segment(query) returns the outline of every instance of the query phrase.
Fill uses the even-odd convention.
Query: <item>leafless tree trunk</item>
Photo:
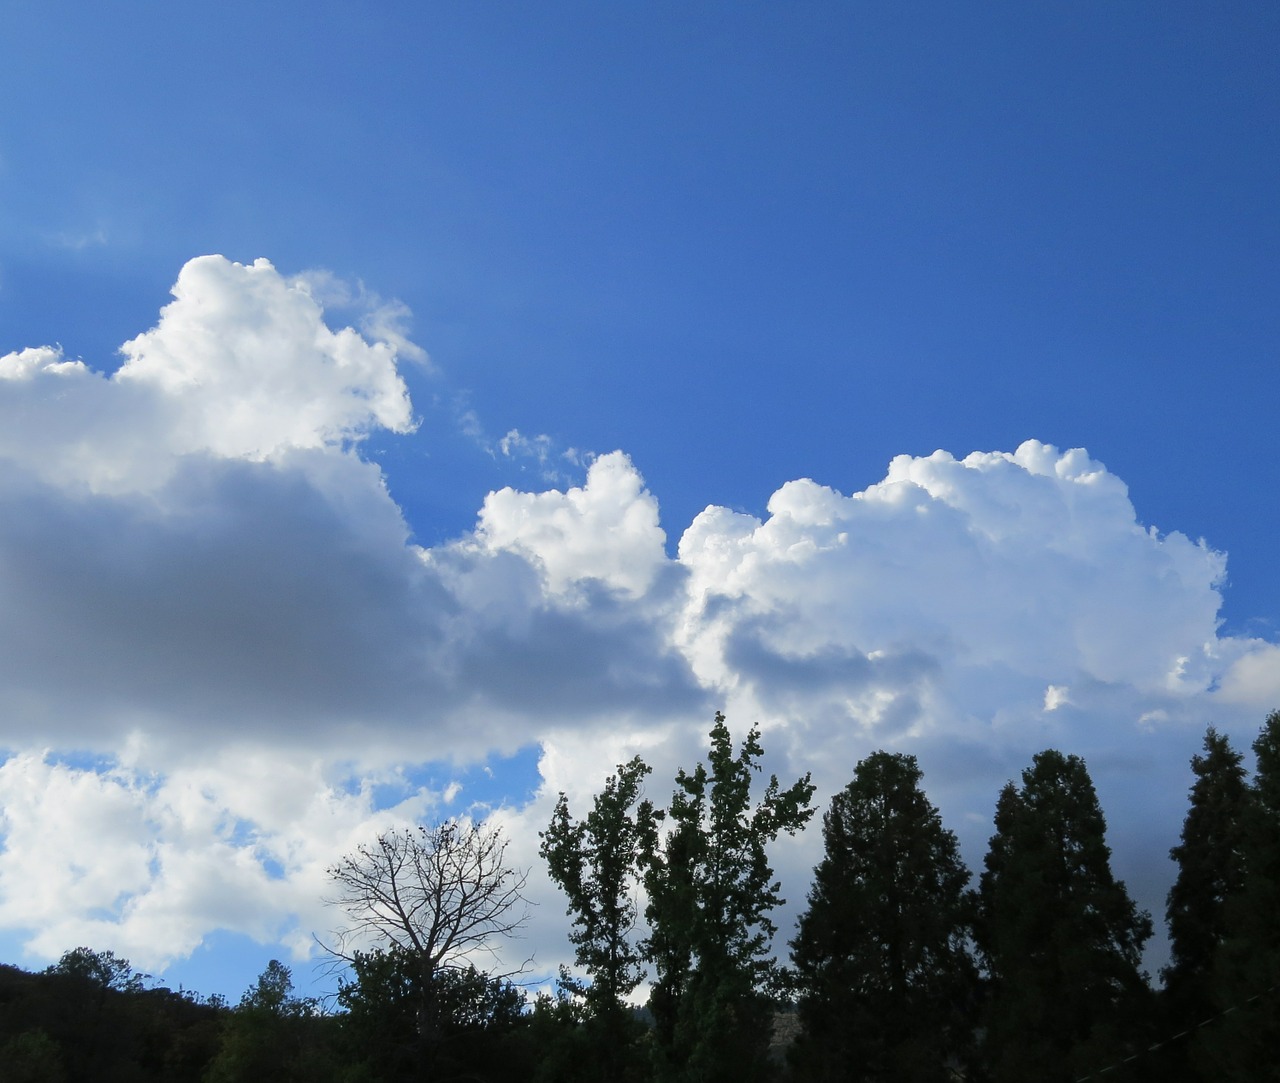
[[[434,988],[438,971],[472,965],[477,954],[497,958],[496,940],[515,935],[527,921],[528,905],[523,893],[528,873],[506,864],[507,841],[499,828],[453,819],[434,826],[388,830],[327,870],[339,893],[330,901],[344,909],[351,923],[337,932],[337,945],[327,949],[340,958],[350,959],[353,951],[371,942],[406,951],[416,960],[419,971],[419,1040],[428,1045],[435,1037]]]

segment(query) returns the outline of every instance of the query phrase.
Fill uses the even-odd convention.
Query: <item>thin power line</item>
[[[1143,1058],[1190,1035],[1195,1031],[1211,1024],[1239,1010],[1272,994],[1280,987],[1278,983],[1234,1005],[1147,1048],[1124,1059],[1076,1080],[1075,1083],[1081,1083],[1102,1078],[1105,1074]]]

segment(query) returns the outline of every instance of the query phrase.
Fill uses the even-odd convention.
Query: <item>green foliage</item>
[[[968,1047],[976,973],[966,945],[970,910],[965,890],[971,875],[961,861],[956,838],[920,789],[921,774],[914,757],[878,751],[858,764],[851,784],[834,797],[822,823],[826,855],[815,870],[814,882],[792,946],[803,1032],[791,1051],[791,1061],[804,1078],[818,1080],[911,1079],[921,1081],[951,1079],[950,1067]]]
[[[159,1081],[166,1083],[197,1083],[220,1041],[217,1010],[166,989],[144,989],[125,960],[78,948],[39,974],[0,965],[0,1079],[21,1078],[24,1071],[33,1079],[93,1080],[100,1083]],[[82,967],[80,962],[115,960],[108,968]]]
[[[241,1012],[253,1012],[278,1017],[289,1015],[311,1014],[314,1009],[313,1001],[294,998],[291,970],[277,960],[271,960],[254,985],[243,994],[240,1004]]]
[[[345,1059],[365,1067],[369,1078],[389,1081],[409,1078],[416,1073],[422,1053],[419,1031],[417,982],[421,975],[411,953],[399,948],[380,949],[355,953],[351,962],[351,978],[341,981],[336,999],[343,1011],[341,1018]]]
[[[21,1032],[0,1046],[0,1062],[6,1083],[63,1083],[67,1078],[61,1049],[43,1030],[35,1029]]]
[[[111,950],[98,952],[83,946],[65,952],[57,963],[47,968],[46,973],[59,975],[84,982],[98,989],[122,992],[136,992],[143,988],[145,976],[135,972],[128,960],[118,957]]]
[[[227,1018],[220,1049],[205,1074],[205,1083],[248,1083],[268,1079],[285,1083],[312,1081],[319,1083],[336,1076],[337,1067],[325,1040],[323,1021],[318,1019],[313,1000],[294,998],[291,971],[277,960],[272,960],[256,981],[243,995],[239,1005]]]
[[[590,982],[577,982],[562,969],[561,988],[582,998],[585,1008],[580,1055],[592,1063],[602,1077],[621,1079],[639,1033],[625,999],[644,977],[639,949],[631,938],[637,921],[636,890],[639,884],[644,840],[653,836],[655,816],[651,803],[640,798],[643,779],[651,770],[638,756],[609,776],[584,821],[572,819],[565,794],[560,794],[550,824],[542,834],[540,851],[550,874],[569,900],[567,912],[574,917],[570,939],[575,947],[576,962],[588,972]]]
[[[562,982],[554,996],[542,992],[536,997],[529,1018],[529,1038],[531,1045],[537,1052],[537,1066],[534,1083],[594,1083],[602,1078],[596,1043],[588,1033],[582,999],[573,996]],[[634,1049],[633,1060],[624,1070],[636,1068]]]
[[[646,911],[651,931],[644,948],[657,973],[649,1002],[655,1021],[656,1068],[660,1079],[712,1081],[760,1079],[766,1072],[773,996],[780,988],[780,972],[770,950],[775,928],[768,914],[782,902],[765,849],[781,832],[795,833],[811,818],[812,786],[808,774],[783,792],[773,775],[760,802],[752,806],[751,787],[763,753],[757,728],[748,733],[736,757],[723,714],[717,713],[711,733],[708,763],[677,775],[665,839],[655,831],[645,840],[645,884],[650,900]]]
[[[1103,815],[1083,760],[1051,750],[1036,755],[1020,790],[1011,783],[1001,791],[981,885],[977,941],[990,979],[985,1050],[994,1081],[1070,1080],[1137,1050],[1149,993],[1139,966],[1142,947],[1152,932],[1150,916],[1137,910],[1123,885],[1112,876]]]
[[[416,1079],[429,1070],[435,1078],[447,1079],[471,1074],[478,1078],[507,1078],[513,1064],[526,1064],[530,1056],[520,1038],[525,1022],[523,993],[510,982],[487,975],[471,967],[434,971],[430,996],[424,997],[420,988],[423,974],[416,955],[410,950],[396,947],[355,953],[352,962],[352,978],[341,983],[337,1000],[346,1013],[341,1018],[347,1060],[362,1067],[367,1078],[386,1081]],[[422,1041],[419,1012],[424,1001],[431,1005],[431,1043]]]

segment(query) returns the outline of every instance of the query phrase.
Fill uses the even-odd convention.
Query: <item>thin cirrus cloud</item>
[[[558,491],[489,493],[470,532],[436,548],[421,548],[360,441],[377,429],[411,436],[416,421],[397,365],[426,356],[403,335],[403,310],[382,305],[354,328],[330,329],[324,314],[333,279],[283,276],[264,260],[245,266],[211,255],[187,263],[156,326],[123,346],[124,364],[109,377],[48,347],[27,348],[0,358],[0,739],[10,755],[0,768],[0,924],[46,958],[76,942],[113,946],[152,968],[191,951],[211,932],[228,929],[305,954],[324,916],[324,867],[380,824],[466,809],[454,787],[416,783],[411,767],[540,746],[540,788],[499,811],[524,862],[535,865],[536,835],[560,789],[580,808],[614,763],[642,752],[662,779],[697,756],[712,710],[724,708],[736,730],[756,722],[765,730],[771,771],[814,774],[824,800],[876,746],[918,752],[933,792],[977,853],[999,785],[1048,743],[1082,753],[1116,798],[1118,856],[1155,907],[1162,873],[1145,855],[1168,852],[1197,730],[1211,720],[1245,740],[1280,695],[1280,649],[1217,633],[1225,557],[1202,543],[1141,526],[1123,482],[1086,454],[1029,441],[1012,452],[895,458],[882,482],[850,495],[805,479],[781,486],[762,519],[712,506],[698,515],[669,557],[656,498],[621,451],[595,458],[581,484]],[[530,934],[549,970],[566,952],[559,906],[543,876],[532,880],[541,902]],[[817,839],[812,831],[779,862],[798,901]],[[1156,794],[1157,818],[1123,796]]]

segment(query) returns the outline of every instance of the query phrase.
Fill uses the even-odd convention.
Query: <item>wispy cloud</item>
[[[579,480],[596,457],[594,453],[581,451],[576,448],[560,448],[554,438],[546,434],[527,435],[514,428],[508,430],[503,436],[495,438],[488,432],[478,413],[470,404],[470,397],[465,391],[454,395],[453,415],[459,432],[491,458],[510,464],[522,473],[530,473],[544,484],[569,486]]]
[[[64,231],[50,235],[50,242],[53,246],[70,251],[81,251],[92,248],[103,247],[109,243],[110,237],[107,229],[103,224],[92,229],[84,231]]]

